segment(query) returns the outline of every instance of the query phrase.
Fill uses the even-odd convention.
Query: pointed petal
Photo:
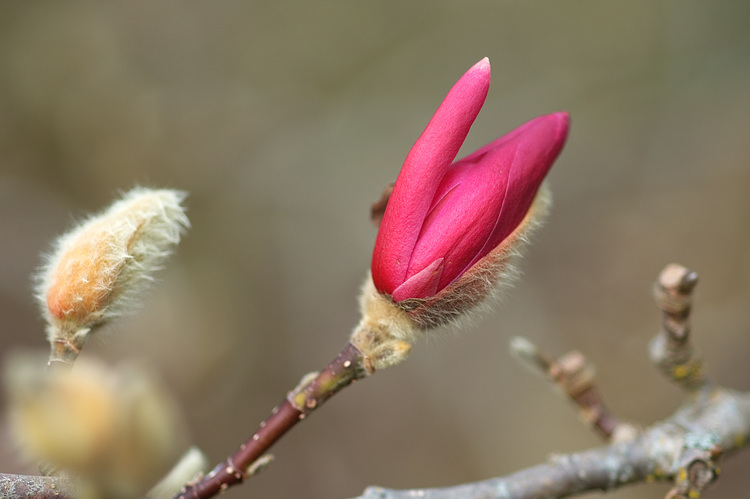
[[[417,273],[434,259],[442,257],[445,259],[444,268],[438,290],[443,288],[461,274],[483,247],[494,228],[502,206],[507,184],[508,169],[501,169],[496,163],[480,162],[476,164],[469,163],[455,164],[451,167],[438,192],[448,189],[449,194],[430,214],[430,224],[425,226],[415,247],[407,277]]]
[[[437,190],[448,168],[458,152],[485,100],[490,82],[490,62],[485,58],[470,68],[453,87],[407,156],[386,209],[376,242],[372,262],[372,274],[376,287],[382,292],[391,293],[404,282],[413,250]]]
[[[426,267],[420,272],[408,279],[394,290],[392,295],[393,300],[397,302],[412,298],[423,298],[435,295],[437,293],[439,284],[443,270],[443,258],[439,258]]]
[[[500,138],[452,165],[435,195],[438,202],[431,210],[415,247],[407,274],[407,279],[416,274],[436,259],[442,257],[445,261],[438,291],[447,286],[498,245],[519,225],[529,209],[538,189],[560,150],[567,134],[568,118],[564,112],[537,118]]]
[[[508,165],[507,189],[495,226],[486,243],[467,268],[490,252],[515,230],[526,215],[540,186],[560,152],[567,137],[569,126],[569,116],[565,111],[541,116],[529,122],[502,138],[485,147],[486,155],[482,161]],[[488,147],[498,143],[495,148]]]

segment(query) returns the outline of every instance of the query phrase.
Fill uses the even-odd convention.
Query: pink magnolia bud
[[[453,161],[486,97],[490,81],[490,65],[486,58],[471,68],[453,87],[408,155],[390,197],[378,235],[372,261],[372,275],[377,290],[392,297],[395,304],[413,300],[427,300],[452,292],[475,266],[483,266],[487,257],[507,240],[522,223],[529,212],[541,183],[564,144],[569,122],[567,113],[557,113],[538,117],[459,161]]]
[[[509,272],[509,258],[518,252],[524,237],[546,211],[547,199],[540,185],[562,148],[568,132],[569,116],[563,112],[538,117],[460,160],[454,160],[485,100],[490,85],[490,64],[486,57],[469,69],[450,91],[407,156],[385,210],[375,245],[371,268],[372,282],[366,283],[362,301],[363,319],[352,340],[366,350],[408,351],[400,342],[411,344],[416,332],[451,322],[481,302]],[[385,329],[394,341],[384,341],[372,332]],[[401,361],[387,353],[382,368]]]

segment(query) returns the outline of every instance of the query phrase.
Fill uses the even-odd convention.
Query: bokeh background
[[[227,497],[342,498],[358,495],[369,483],[392,487],[443,486],[488,478],[542,462],[552,453],[579,451],[600,444],[563,398],[509,357],[509,337],[523,334],[557,354],[578,348],[596,362],[601,389],[616,414],[644,425],[668,416],[681,400],[680,392],[660,377],[647,358],[647,343],[660,324],[649,289],[664,264],[677,261],[700,272],[694,320],[695,339],[716,381],[749,390],[750,258],[750,3],[743,1],[453,1],[434,0],[142,2],[5,2],[0,9],[0,336],[3,355],[18,348],[47,349],[29,278],[52,239],[78,218],[107,204],[117,193],[138,184],[187,190],[192,228],[137,315],[113,324],[87,347],[85,355],[116,362],[132,358],[156,369],[181,405],[194,442],[216,463],[231,454],[305,372],[320,368],[337,354],[358,318],[356,294],[367,269],[376,231],[368,220],[369,205],[396,175],[406,154],[451,85],[471,64],[488,55],[494,68],[491,92],[461,154],[467,153],[539,114],[565,109],[573,115],[570,140],[550,176],[555,210],[522,263],[524,276],[500,306],[465,333],[427,338],[405,364],[359,383],[334,399],[275,446],[276,462],[249,483],[228,493]],[[738,497],[746,493],[748,454],[728,460],[711,497]],[[17,458],[6,434],[0,444],[0,470],[32,473],[35,467]],[[633,486],[607,495],[612,498],[663,498],[667,484]]]

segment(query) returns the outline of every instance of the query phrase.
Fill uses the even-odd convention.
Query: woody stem
[[[271,446],[296,424],[321,405],[333,395],[356,380],[365,377],[367,373],[363,366],[363,353],[349,342],[339,355],[321,371],[313,376],[305,377],[302,383],[290,392],[281,404],[275,407],[268,418],[260,424],[256,432],[243,444],[237,452],[216,466],[210,473],[194,484],[188,484],[174,499],[206,499],[214,496],[231,486],[243,482],[252,472],[253,464],[266,453]]]

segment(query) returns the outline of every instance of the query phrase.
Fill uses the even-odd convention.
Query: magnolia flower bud
[[[184,426],[167,393],[143,370],[130,367],[114,369],[89,360],[79,360],[71,371],[48,371],[40,368],[36,357],[13,356],[9,360],[4,379],[9,393],[10,423],[20,450],[28,457],[76,477],[85,496],[101,498],[139,498],[164,475],[178,458],[183,444]]]
[[[547,211],[549,198],[541,184],[565,142],[569,121],[567,113],[562,112],[539,117],[459,160],[454,160],[485,100],[490,84],[490,65],[486,58],[471,68],[453,87],[407,156],[384,212],[374,250],[371,271],[372,281],[365,284],[361,303],[363,318],[351,340],[378,369],[402,361],[420,332],[455,321],[477,306],[513,273],[509,260],[519,252],[527,236]]]
[[[62,357],[74,357],[85,341],[92,328],[125,311],[179,241],[181,235],[189,223],[181,203],[186,194],[178,191],[137,188],[129,192],[103,212],[93,216],[57,240],[56,246],[38,274],[37,294],[46,320],[49,340]]]

